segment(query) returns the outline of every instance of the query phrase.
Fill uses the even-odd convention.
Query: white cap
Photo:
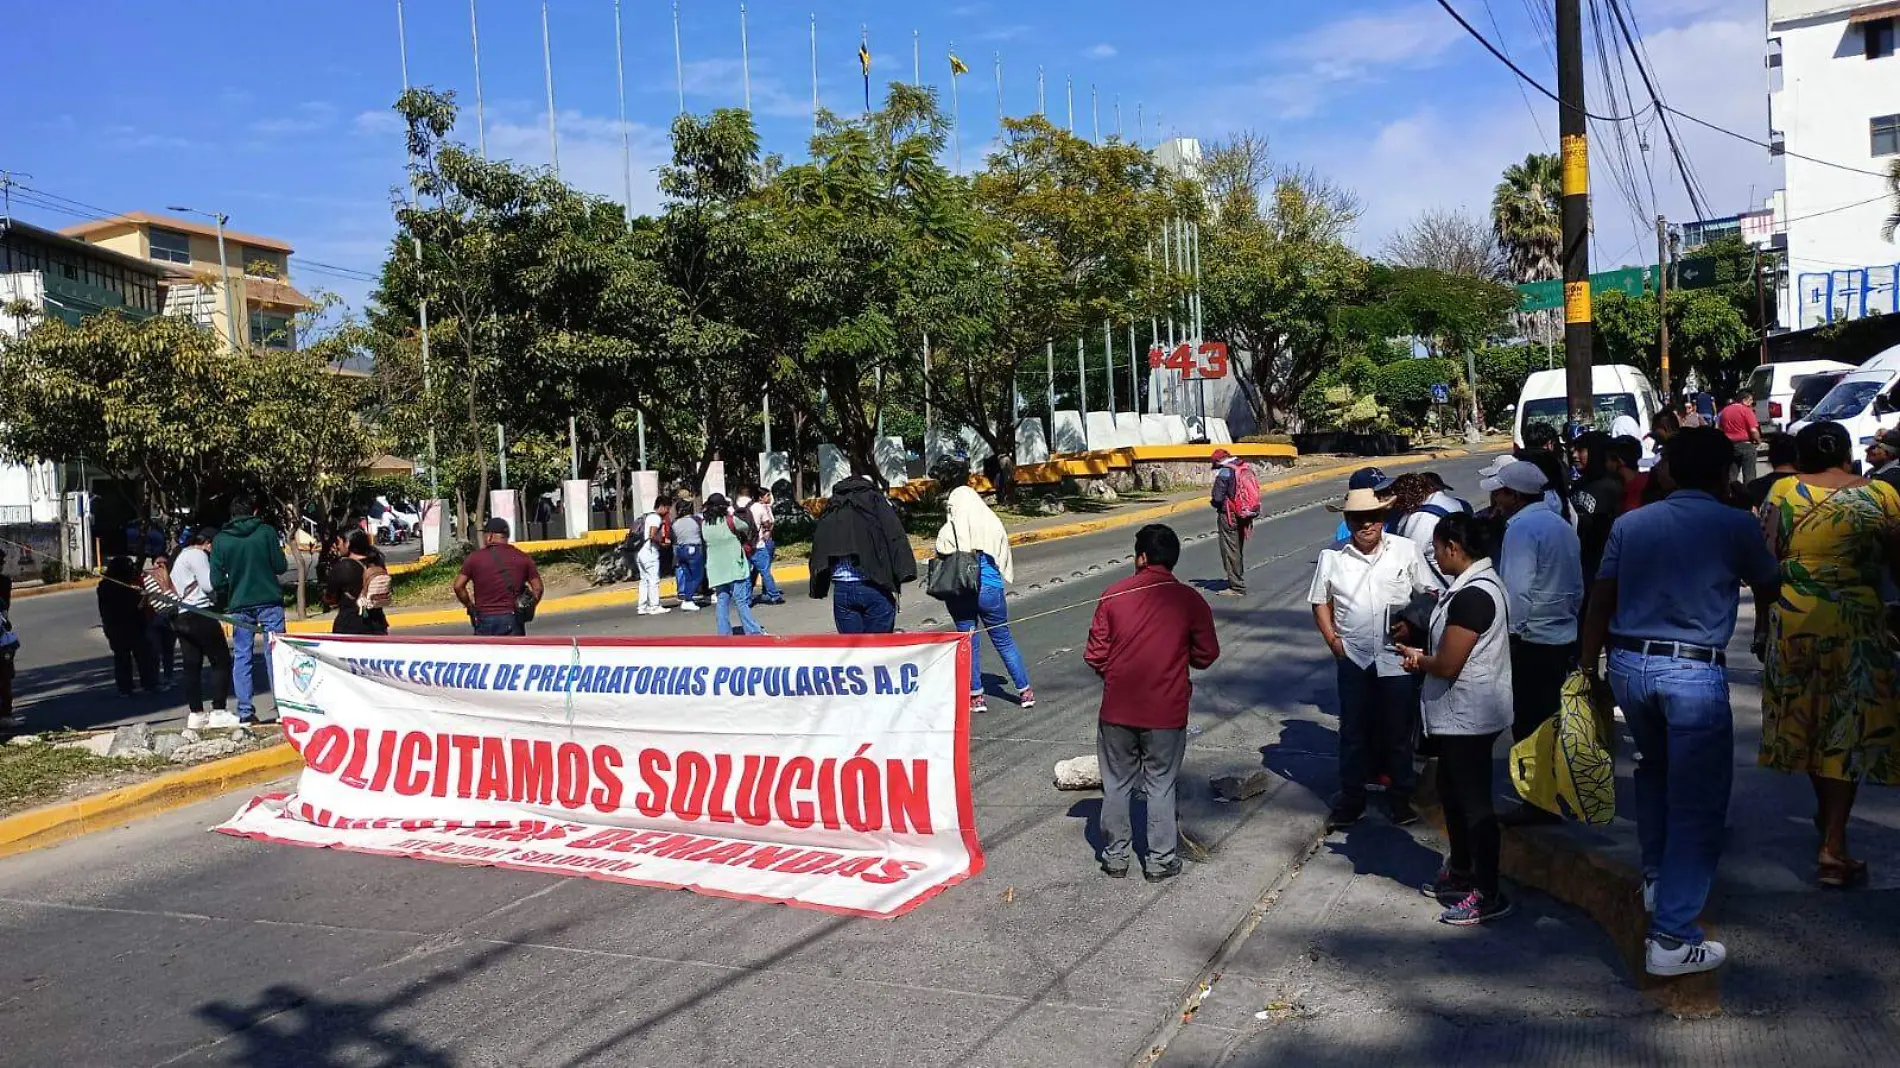
[[[1486,467],[1479,472],[1479,479],[1487,479],[1495,477],[1504,467],[1516,461],[1515,457],[1508,452],[1499,455]]]
[[[1487,492],[1506,489],[1528,496],[1541,494],[1548,487],[1548,481],[1543,471],[1536,464],[1526,461],[1512,460],[1500,466],[1496,472],[1480,481],[1480,488]]]

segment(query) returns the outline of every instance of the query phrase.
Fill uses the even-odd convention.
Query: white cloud
[[[404,130],[403,119],[392,109],[385,108],[360,112],[352,120],[353,133],[362,136],[378,137],[399,134]]]
[[[681,69],[682,79],[689,101],[697,99],[718,107],[736,107],[744,105],[746,72],[740,58],[718,58],[686,62]],[[755,114],[763,116],[800,118],[809,117],[812,111],[807,87],[795,92],[760,63],[755,63],[751,75],[751,105]],[[880,61],[874,56],[874,80],[879,66],[890,63],[890,56]]]
[[[1096,59],[1106,59],[1115,57],[1118,53],[1118,49],[1114,45],[1107,43],[1098,43],[1087,50],[1087,56]]]
[[[1034,27],[1027,24],[1006,24],[978,33],[975,38],[982,41],[1004,41],[1020,39],[1027,36],[1034,31]]]
[[[621,127],[616,118],[593,116],[577,111],[562,111],[557,114],[561,179],[581,190],[619,202],[624,196]],[[546,114],[491,117],[486,134],[489,156],[529,166],[545,166],[549,162]],[[627,128],[631,156],[633,212],[654,213],[661,204],[657,183],[657,169],[672,158],[667,131],[629,121]]]
[[[336,121],[338,110],[335,105],[322,101],[312,101],[299,104],[288,114],[252,121],[247,128],[251,134],[263,137],[290,136],[315,132],[329,128]]]

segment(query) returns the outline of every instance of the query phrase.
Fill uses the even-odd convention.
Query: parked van
[[[1826,395],[1802,420],[1792,425],[1789,430],[1797,431],[1811,422],[1832,421],[1841,423],[1855,441],[1873,436],[1883,429],[1900,424],[1900,345],[1896,345],[1873,357],[1856,369],[1845,374]]]
[[[1593,414],[1591,421],[1595,429],[1611,432],[1619,416],[1627,416],[1634,420],[1638,430],[1637,437],[1649,448],[1648,436],[1652,417],[1662,408],[1658,395],[1644,374],[1631,365],[1600,365],[1592,367]],[[1558,369],[1531,372],[1522,388],[1515,415],[1514,444],[1521,449],[1524,444],[1523,430],[1531,423],[1549,423],[1561,433],[1568,421],[1566,369]]]
[[[1836,380],[1843,373],[1854,369],[1851,365],[1831,360],[1805,360],[1760,365],[1750,376],[1747,385],[1755,397],[1756,416],[1764,432],[1783,428],[1801,419],[1807,410],[1796,410],[1795,399],[1801,385],[1813,375],[1831,373]],[[1825,392],[1808,392],[1815,397],[1824,396]]]

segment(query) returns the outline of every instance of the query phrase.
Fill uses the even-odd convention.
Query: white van
[[[1900,424],[1900,345],[1896,345],[1873,357],[1856,369],[1845,374],[1816,406],[1788,429],[1795,432],[1811,422],[1832,421],[1843,424],[1855,442],[1875,435],[1879,430]]]
[[[1838,361],[1821,359],[1759,365],[1747,380],[1747,388],[1754,394],[1757,420],[1764,432],[1781,429],[1803,419],[1807,410],[1796,410],[1796,399],[1803,383],[1813,376],[1830,374],[1836,380],[1845,372],[1854,370],[1853,366]],[[1825,389],[1816,394],[1812,389],[1805,392],[1817,399],[1825,394]]]
[[[1634,419],[1638,429],[1637,437],[1644,442],[1647,451],[1651,419],[1661,409],[1658,395],[1644,374],[1631,365],[1600,365],[1592,367],[1593,424],[1596,429],[1611,432],[1619,415]],[[1525,382],[1515,411],[1514,444],[1521,449],[1524,444],[1524,429],[1531,423],[1548,423],[1561,434],[1568,421],[1567,380],[1565,368],[1531,372]]]

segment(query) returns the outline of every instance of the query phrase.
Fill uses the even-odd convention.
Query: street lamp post
[[[237,317],[234,309],[223,228],[228,216],[223,213],[208,212],[182,206],[167,206],[169,211],[206,217],[214,221],[218,251],[221,277],[220,282],[227,320],[227,336],[233,351],[239,350]]]

